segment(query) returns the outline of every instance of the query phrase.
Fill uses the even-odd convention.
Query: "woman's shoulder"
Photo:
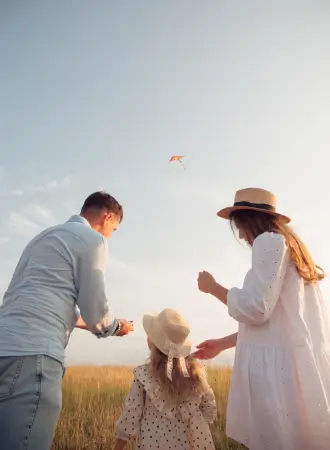
[[[253,245],[253,249],[260,250],[273,250],[283,249],[287,246],[285,238],[282,234],[274,232],[265,232],[261,234],[254,240]]]

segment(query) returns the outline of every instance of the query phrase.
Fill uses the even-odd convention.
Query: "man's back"
[[[81,268],[84,258],[100,246],[102,247],[100,266],[105,269],[107,250],[102,248],[107,245],[105,238],[91,228],[87,221],[80,216],[73,216],[68,222],[45,230],[33,239],[25,249],[16,268],[10,284],[4,296],[3,304],[0,308],[0,356],[18,356],[36,354],[45,354],[63,362],[64,350],[69,336],[77,321],[76,305],[79,289],[79,280],[81,276]]]

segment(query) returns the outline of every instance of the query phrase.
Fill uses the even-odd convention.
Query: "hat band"
[[[275,207],[272,206],[268,204],[251,203],[249,202],[243,201],[241,202],[236,202],[234,203],[234,207],[245,207],[263,209],[267,211],[270,211],[274,212],[276,211]]]

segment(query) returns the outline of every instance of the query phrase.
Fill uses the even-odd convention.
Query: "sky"
[[[141,321],[144,313],[158,312],[167,307],[177,308],[190,323],[193,346],[206,339],[221,337],[237,331],[237,323],[229,317],[225,305],[197,290],[198,271],[208,270],[227,288],[240,287],[250,264],[250,250],[236,241],[227,223],[216,216],[218,209],[233,203],[235,190],[247,187],[261,187],[277,193],[279,211],[291,217],[293,226],[307,244],[316,262],[330,274],[329,204],[330,180],[329,170],[330,72],[330,3],[326,0],[221,0],[141,1],[35,0],[0,0],[0,96],[0,298],[5,291],[19,257],[26,244],[42,229],[65,221],[80,209],[85,198],[94,191],[104,188],[124,205],[124,221],[109,242],[109,265],[107,273],[107,291],[110,307],[116,316],[134,320],[136,331],[128,337],[99,340],[87,332],[75,329],[67,349],[66,364],[137,364],[144,361],[148,353]],[[326,305],[330,307],[330,283],[327,277],[322,284]],[[185,170],[177,163],[169,163],[170,156],[185,155]],[[216,362],[230,365],[234,351],[224,353]]]

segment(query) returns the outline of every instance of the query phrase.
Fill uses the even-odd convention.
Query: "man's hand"
[[[128,321],[125,319],[118,319],[118,320],[120,324],[120,329],[119,333],[114,336],[124,336],[133,331],[134,331],[134,326],[133,321]]]

